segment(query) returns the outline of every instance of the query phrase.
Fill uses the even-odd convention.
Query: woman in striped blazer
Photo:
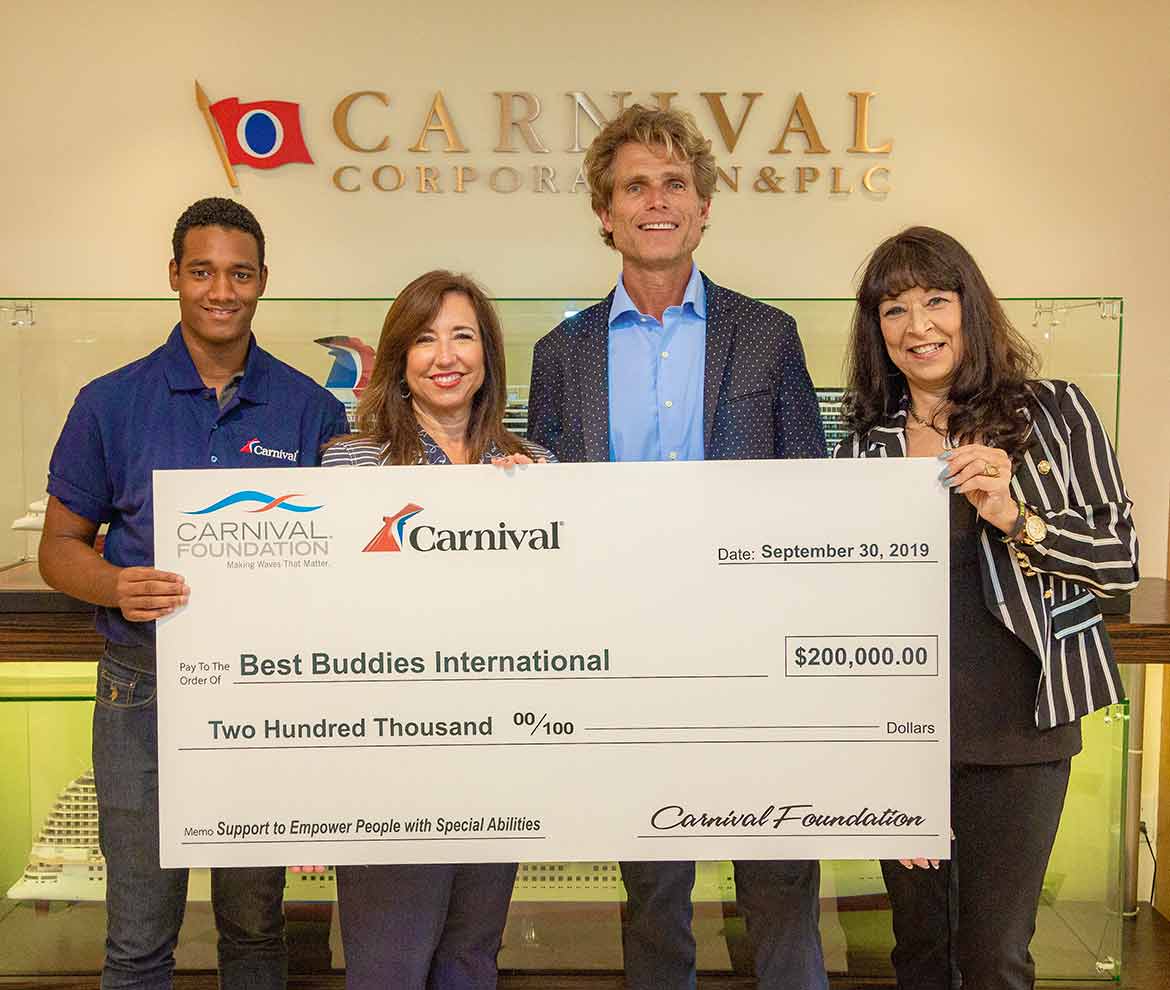
[[[871,256],[859,286],[848,361],[845,415],[852,434],[833,453],[839,457],[936,457],[951,498],[951,710],[953,851],[951,862],[916,860],[882,863],[892,904],[896,945],[892,956],[901,990],[950,990],[961,979],[964,990],[1032,987],[1035,973],[1029,947],[1045,871],[1062,810],[1072,758],[1081,748],[1079,717],[1122,699],[1123,689],[1096,599],[1130,589],[1137,583],[1137,546],[1128,496],[1109,439],[1085,395],[1072,383],[1035,379],[1036,355],[1010,324],[971,255],[954,238],[931,228],[916,226],[883,242]]]

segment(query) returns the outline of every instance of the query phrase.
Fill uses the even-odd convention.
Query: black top
[[[950,503],[951,713],[952,762],[995,765],[1040,763],[1068,758],[1081,751],[1080,720],[1043,730],[1036,726],[1034,712],[1041,670],[1038,658],[987,610],[982,592],[978,537],[982,523],[966,497],[952,494]]]

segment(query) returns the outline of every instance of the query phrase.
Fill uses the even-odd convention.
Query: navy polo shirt
[[[164,345],[146,357],[88,383],[76,397],[49,464],[48,492],[74,513],[98,524],[109,522],[104,558],[117,566],[154,566],[152,470],[165,469],[317,466],[321,445],[336,435],[349,433],[344,406],[313,380],[261,349],[252,337],[240,386],[221,411],[214,390],[203,385],[177,325]],[[98,607],[96,629],[110,640],[127,645],[154,646],[154,622],[128,622],[117,608]]]

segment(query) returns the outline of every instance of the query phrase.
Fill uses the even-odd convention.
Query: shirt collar
[[[205,386],[195,367],[181,332],[181,324],[176,324],[162,349],[164,375],[172,392],[184,392],[201,391]],[[268,390],[269,356],[257,344],[253,334],[250,339],[243,377],[236,392],[240,400],[258,404],[267,402]]]
[[[706,320],[706,295],[704,283],[697,265],[693,264],[691,274],[686,287],[681,307],[684,311]],[[636,316],[642,315],[625,289],[623,277],[619,274],[609,315],[609,326],[613,327],[620,319],[628,314]]]

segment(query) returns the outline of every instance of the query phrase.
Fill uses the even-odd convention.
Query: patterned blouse
[[[368,439],[353,438],[343,440],[331,446],[322,454],[321,466],[382,466],[385,446]],[[419,463],[434,465],[446,465],[452,463],[446,453],[426,431],[420,428],[419,437],[424,449],[424,457]],[[540,445],[522,439],[524,452],[534,460],[544,459],[555,464],[556,459],[553,454]],[[506,456],[493,441],[480,460],[486,465],[494,459]]]

